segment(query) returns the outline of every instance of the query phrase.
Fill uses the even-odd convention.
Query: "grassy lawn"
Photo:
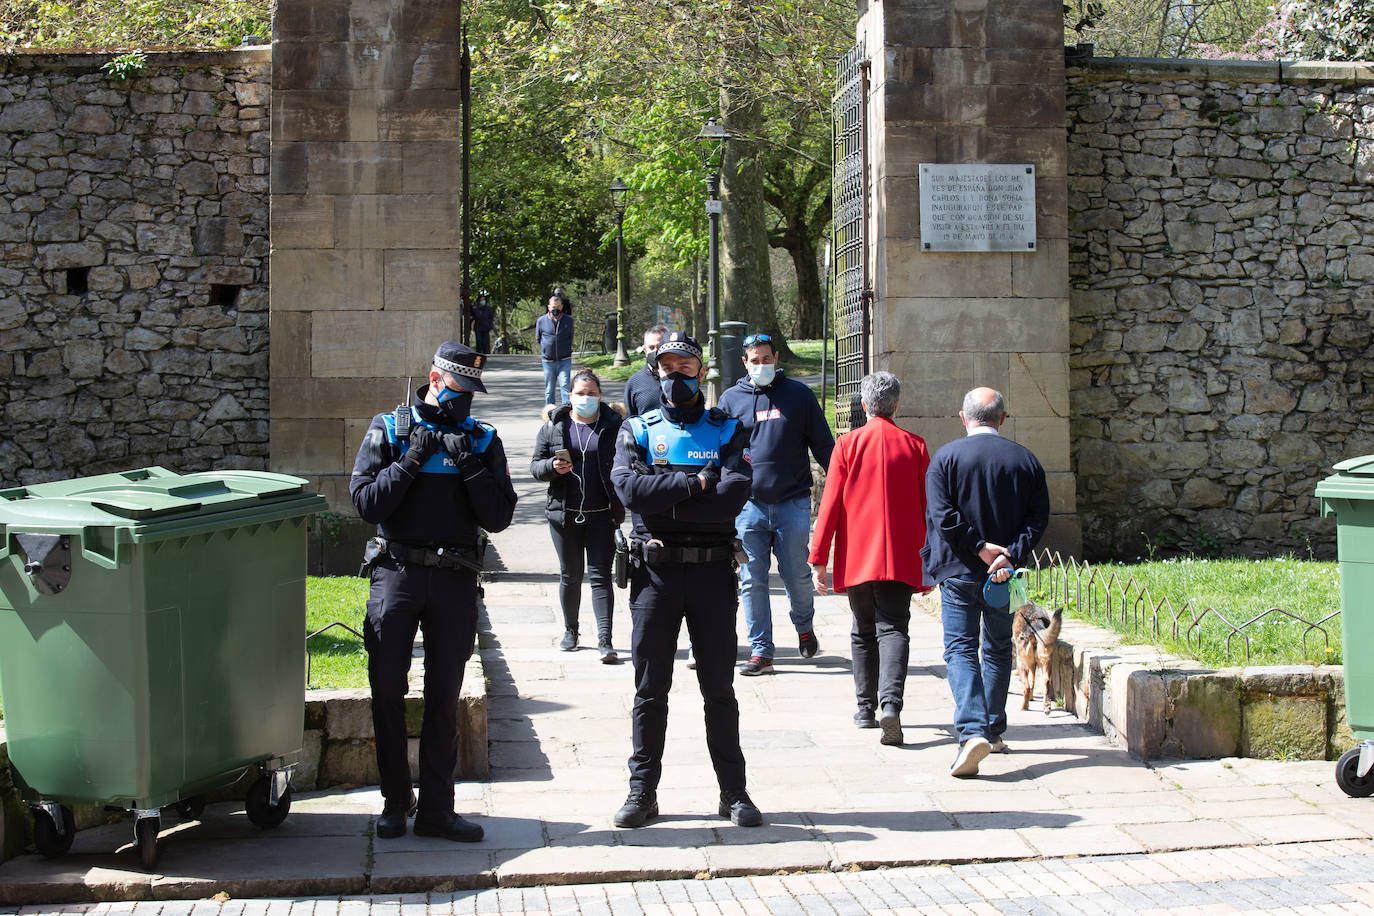
[[[1116,564],[1094,567],[1098,575],[1090,591],[1084,574],[1082,595],[1075,595],[1072,577],[1069,582],[1066,604],[1064,579],[1058,579],[1055,596],[1049,593],[1050,576],[1032,577],[1031,599],[1050,607],[1065,605],[1068,614],[1122,633],[1124,643],[1149,643],[1214,666],[1309,664],[1338,664],[1342,662],[1340,617],[1325,623],[1329,644],[1319,631],[1308,627],[1341,608],[1337,564],[1285,558],[1262,560],[1185,558],[1127,565]],[[1244,628],[1250,644],[1249,661],[1245,658],[1244,639],[1214,615],[1218,613],[1237,628],[1273,608],[1281,608],[1307,622],[1274,611]],[[1152,618],[1158,616],[1160,634],[1154,638]],[[1142,590],[1147,590],[1151,600],[1142,600]],[[1226,642],[1231,634],[1231,649],[1228,654]],[[1112,596],[1110,611],[1107,606],[1108,593]],[[1139,633],[1132,627],[1139,620]]]
[[[347,688],[367,686],[367,656],[361,639],[341,627],[334,627],[309,640],[310,664],[309,686],[313,688],[334,687]],[[312,633],[335,622],[340,622],[361,633],[369,585],[368,580],[356,577],[308,577],[307,582],[307,633]]]

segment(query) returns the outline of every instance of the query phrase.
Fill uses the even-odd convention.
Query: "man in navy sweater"
[[[751,659],[739,669],[745,677],[773,673],[774,648],[768,575],[773,553],[789,600],[791,621],[799,636],[799,654],[806,659],[814,656],[820,647],[813,630],[814,600],[807,561],[811,519],[811,488],[813,481],[808,453],[826,470],[835,442],[817,399],[809,387],[800,381],[786,378],[777,366],[777,351],[769,334],[755,334],[744,338],[744,364],[748,374],[722,395],[717,407],[739,420],[750,433],[750,445],[746,455],[754,472],[750,498],[736,520],[736,531],[749,558],[740,568],[741,594],[751,646]]]
[[[540,349],[545,383],[545,403],[556,406],[569,402],[569,386],[572,360],[573,340],[573,321],[570,304],[556,292],[548,301],[547,312],[536,320],[536,341]]]
[[[627,410],[626,417],[632,417],[642,415],[661,406],[661,392],[656,361],[656,352],[663,338],[669,332],[664,324],[657,324],[644,331],[642,352],[646,355],[644,368],[635,372],[626,382],[623,398]]]
[[[1004,396],[991,388],[977,388],[966,394],[960,416],[968,435],[937,450],[927,473],[927,537],[922,553],[926,578],[940,586],[947,678],[956,705],[955,722],[961,744],[950,775],[963,778],[977,776],[979,763],[992,751],[1005,751],[1006,705],[1012,665],[1012,616],[1005,603],[995,607],[986,600],[984,590],[987,582],[1005,583],[1016,568],[1027,564],[1049,521],[1049,499],[1044,470],[1030,450],[1001,436],[998,430],[1007,417]],[[980,623],[982,632],[981,664],[979,654]]]

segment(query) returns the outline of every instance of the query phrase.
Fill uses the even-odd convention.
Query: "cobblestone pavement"
[[[849,916],[853,914],[1156,914],[1172,916],[1244,913],[1369,913],[1374,895],[1374,843],[1365,840],[1026,861],[749,877],[510,888],[394,896],[205,900],[0,908],[3,916],[39,916],[43,914],[131,914],[145,916],[436,916],[443,914],[604,914],[611,916],[686,916],[690,914],[777,914],[781,916]]]

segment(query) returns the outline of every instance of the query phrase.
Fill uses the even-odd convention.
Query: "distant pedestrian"
[[[956,707],[955,718],[960,744],[950,775],[967,778],[977,775],[979,763],[991,751],[1005,751],[1006,707],[1013,658],[1012,639],[1013,616],[1005,604],[995,608],[983,597],[987,581],[1007,582],[1016,567],[1026,564],[1049,523],[1049,498],[1044,469],[1029,449],[1001,436],[998,431],[1008,415],[1002,394],[984,386],[966,394],[960,416],[967,435],[940,448],[935,455],[926,478],[928,501],[926,548],[922,551],[926,576],[940,587],[947,677]]]
[[[494,313],[486,295],[481,294],[472,309],[472,323],[477,351],[484,354],[490,353],[490,335],[494,325]]]
[[[536,341],[541,355],[545,384],[545,403],[557,406],[568,402],[573,343],[573,321],[570,304],[556,293],[548,299],[547,313],[538,318],[535,329]]]
[[[827,470],[835,442],[817,397],[805,383],[787,378],[777,364],[777,349],[769,334],[753,334],[743,340],[745,376],[722,395],[717,406],[750,431],[749,460],[754,473],[750,498],[736,520],[736,530],[748,557],[740,569],[742,603],[751,646],[751,658],[739,670],[745,677],[772,673],[775,651],[768,574],[774,554],[789,603],[790,620],[798,636],[800,656],[811,659],[820,650],[814,631],[814,595],[807,565],[807,550],[811,527],[811,458]]]
[[[624,392],[624,401],[629,417],[639,416],[660,406],[662,401],[655,359],[657,349],[668,329],[663,324],[658,324],[644,331],[642,349],[645,356],[645,363],[643,368],[633,373],[626,382]]]
[[[923,438],[899,428],[891,419],[899,403],[900,384],[895,375],[881,370],[861,379],[861,402],[868,419],[865,425],[841,436],[836,443],[815,528],[810,555],[816,591],[827,594],[826,569],[832,537],[835,545],[833,580],[835,591],[846,593],[853,617],[851,634],[852,666],[858,709],[853,719],[859,728],[882,727],[881,744],[900,745],[903,740],[900,718],[909,656],[910,599],[917,589],[925,590],[919,553],[925,537],[924,479],[930,458]]]
[[[565,631],[559,647],[568,652],[579,647],[579,611],[584,570],[589,577],[597,629],[598,647],[602,663],[615,665],[619,660],[612,644],[613,595],[612,591],[613,531],[624,519],[625,511],[609,480],[623,415],[602,401],[600,380],[592,370],[583,368],[572,375],[570,403],[559,407],[545,406],[545,423],[538,434],[530,469],[534,478],[548,483],[546,513],[554,546],[560,560],[560,601]]]

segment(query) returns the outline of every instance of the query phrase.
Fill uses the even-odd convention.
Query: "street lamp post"
[[[707,193],[706,210],[709,222],[708,271],[708,314],[710,346],[710,357],[707,379],[708,399],[712,405],[718,402],[720,395],[720,339],[718,305],[719,293],[719,228],[722,206],[718,197],[725,145],[730,135],[715,118],[710,118],[697,137],[701,145],[702,162],[707,172]]]
[[[625,284],[623,250],[623,220],[628,197],[631,189],[618,177],[612,181],[609,187],[617,220],[616,258],[617,278],[617,308],[616,312],[617,328],[616,332],[617,344],[613,365],[619,367],[627,366],[630,361],[626,346]]]

